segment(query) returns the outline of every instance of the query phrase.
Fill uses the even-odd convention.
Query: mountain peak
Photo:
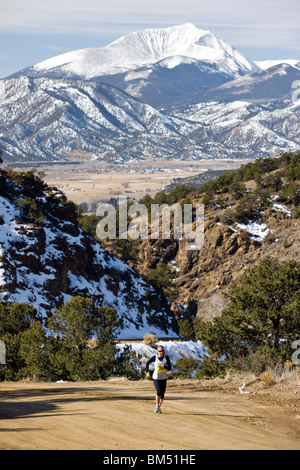
[[[237,76],[257,71],[258,67],[254,63],[249,61],[241,54],[220,38],[209,31],[200,29],[190,23],[157,29],[148,29],[137,31],[121,37],[105,47],[97,48],[82,49],[57,56],[42,62],[24,71],[26,75],[33,76],[50,75],[58,77],[73,76],[84,78],[91,78],[125,72],[146,66],[152,65],[160,61],[174,56],[192,59],[197,61],[213,63],[230,73]]]

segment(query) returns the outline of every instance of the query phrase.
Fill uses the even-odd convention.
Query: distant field
[[[78,204],[83,203],[99,202],[113,198],[117,198],[122,195],[130,198],[139,200],[146,194],[154,195],[158,191],[173,183],[176,177],[176,184],[180,184],[180,179],[190,178],[210,170],[230,170],[238,168],[244,161],[233,161],[222,160],[218,161],[184,162],[170,161],[151,161],[130,163],[126,165],[106,165],[101,162],[87,162],[71,165],[54,165],[46,167],[42,166],[37,169],[46,172],[44,179],[49,185],[54,186],[63,191],[68,198]]]

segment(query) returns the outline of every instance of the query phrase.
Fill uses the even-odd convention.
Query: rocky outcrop
[[[204,244],[200,251],[186,251],[184,240],[144,241],[140,247],[140,260],[139,271],[147,274],[162,260],[170,266],[172,283],[179,295],[177,301],[172,307],[176,315],[180,316],[178,309],[178,303],[185,305],[192,300],[197,302],[197,315],[207,320],[219,315],[228,304],[228,300],[224,295],[232,282],[237,282],[245,271],[267,257],[273,257],[283,262],[291,259],[300,262],[300,220],[292,217],[288,209],[283,206],[262,210],[260,214],[256,214],[256,221],[251,221],[247,224],[229,223],[224,223],[224,216],[230,205],[232,211],[237,203],[228,199],[226,209],[221,209],[217,203],[208,204],[205,209]],[[194,204],[203,202],[199,197],[193,199]]]

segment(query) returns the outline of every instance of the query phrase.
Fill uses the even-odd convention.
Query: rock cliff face
[[[192,298],[197,300],[199,316],[205,319],[209,319],[220,314],[229,302],[224,296],[231,282],[237,282],[245,270],[259,263],[263,258],[272,257],[282,262],[292,260],[300,262],[300,242],[299,237],[300,223],[299,219],[293,219],[283,212],[264,214],[264,218],[257,225],[257,230],[262,229],[263,239],[253,235],[253,224],[249,223],[245,226],[235,224],[229,225],[220,222],[220,210],[215,210],[207,214],[204,245],[198,256],[193,259],[191,254],[185,251],[179,252],[176,259],[179,270],[174,283],[179,287],[181,298],[186,299]]]
[[[35,307],[45,318],[50,315],[54,308],[63,304],[73,296],[79,295],[92,298],[100,305],[108,305],[115,308],[120,317],[124,319],[124,328],[118,336],[125,339],[143,338],[146,332],[152,332],[160,337],[174,336],[174,318],[168,301],[162,292],[153,288],[143,277],[120,260],[106,252],[95,240],[82,231],[74,220],[74,206],[69,204],[61,193],[50,188],[28,189],[24,191],[23,186],[10,179],[4,171],[1,176],[0,205],[1,224],[0,229],[0,299],[5,301],[20,302],[27,302]],[[13,180],[18,177],[14,173]],[[35,213],[27,212],[34,209]]]
[[[227,291],[230,284],[239,280],[245,270],[259,263],[263,258],[272,257],[282,262],[290,260],[300,262],[300,219],[294,216],[295,207],[277,203],[277,197],[275,193],[265,206],[258,207],[255,213],[255,217],[242,224],[228,218],[228,212],[234,212],[239,202],[229,195],[225,195],[221,209],[216,197],[205,205],[204,245],[200,251],[187,251],[185,247],[185,241],[166,240],[154,241],[144,241],[140,247],[140,258],[139,271],[146,275],[162,260],[170,266],[173,288],[178,290],[178,302],[182,305],[187,304],[192,300],[197,302],[197,315],[207,320],[220,314],[227,305],[228,301],[223,294]],[[194,204],[202,203],[202,198],[198,195],[189,194]],[[178,304],[173,304],[173,310],[178,316]],[[249,190],[253,182],[247,184]]]

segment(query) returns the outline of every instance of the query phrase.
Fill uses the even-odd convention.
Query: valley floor
[[[66,165],[60,164],[38,164],[24,165],[13,164],[14,168],[20,171],[28,170],[34,167],[39,171],[45,172],[44,179],[46,183],[59,189],[71,200],[77,204],[84,203],[107,201],[112,197],[126,196],[138,200],[142,198],[147,194],[153,196],[167,185],[173,182],[175,178],[184,178],[198,175],[209,170],[235,170],[249,160],[206,160],[190,162],[180,161],[173,161],[149,158],[141,162],[129,162],[125,164],[114,165],[100,161],[90,161],[70,162]]]
[[[242,384],[240,379],[203,381],[179,380],[169,381],[162,415],[154,414],[154,385],[148,381],[131,382],[121,378],[97,382],[67,383],[38,383],[20,382],[16,383],[4,382],[0,383],[0,450],[30,449],[95,450],[180,450],[239,449],[300,450],[299,382],[290,386],[278,384],[266,387],[259,383],[247,383],[248,394],[240,394],[238,389]]]

